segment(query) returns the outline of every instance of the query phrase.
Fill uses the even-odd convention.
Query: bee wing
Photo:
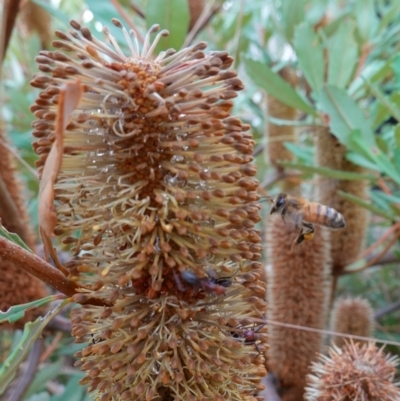
[[[286,200],[287,205],[292,208],[297,210],[301,210],[302,206],[303,206],[303,202],[299,199],[292,197],[291,197]]]

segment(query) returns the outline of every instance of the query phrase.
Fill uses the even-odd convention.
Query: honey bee
[[[305,240],[311,240],[314,235],[314,225],[313,223],[322,225],[334,229],[344,228],[346,225],[343,215],[338,212],[334,209],[324,205],[314,202],[310,202],[303,198],[291,196],[280,192],[272,202],[273,203],[269,214],[278,213],[282,214],[281,215],[284,222],[286,218],[294,223],[295,227],[299,232],[299,235],[294,242],[294,244],[299,244]]]

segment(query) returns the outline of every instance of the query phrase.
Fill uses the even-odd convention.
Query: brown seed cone
[[[204,0],[188,0],[189,4],[190,19],[189,30],[190,31],[193,27],[197,21],[204,9]]]
[[[37,32],[40,38],[42,50],[49,48],[52,36],[51,31],[51,18],[48,12],[42,7],[30,0],[27,0],[22,3],[20,14],[24,25],[29,33]]]
[[[334,274],[339,274],[346,265],[354,261],[364,246],[365,234],[368,221],[368,214],[367,210],[351,202],[346,200],[339,195],[337,191],[344,191],[363,199],[367,199],[367,186],[365,181],[361,180],[336,180],[320,176],[318,180],[319,195],[317,200],[321,203],[331,207],[339,212],[344,216],[346,223],[346,229],[334,230],[331,233],[331,244],[332,268]],[[318,166],[355,173],[363,173],[363,168],[355,165],[345,158],[346,148],[330,133],[328,128],[324,127],[320,127],[316,129],[317,159]]]
[[[7,261],[0,259],[0,269],[2,273],[0,281],[0,311],[7,311],[11,306],[29,302],[42,298],[46,295],[46,290],[44,285],[40,280],[23,270],[17,268],[12,264]],[[24,202],[22,185],[18,178],[16,169],[14,159],[8,148],[8,141],[1,126],[0,129],[0,175],[6,187],[11,198],[15,204],[19,216],[26,230],[20,235],[30,248],[34,250],[35,242],[34,237]],[[13,324],[0,324],[1,329],[14,329],[21,328],[25,322],[31,321],[39,315],[43,313],[43,309],[35,309],[27,312],[24,318]],[[0,208],[0,216],[5,227],[11,231],[14,231],[14,225]]]
[[[341,298],[343,297],[337,299],[333,307],[330,326],[332,331],[348,334],[366,337],[371,337],[374,324],[373,317],[373,310],[370,304],[366,299],[356,298]],[[337,336],[333,340],[338,347],[342,347],[346,340],[343,337]]]
[[[330,249],[328,233],[324,227],[316,226],[314,239],[305,241],[291,250],[292,244],[298,234],[295,230],[293,224],[289,222],[284,223],[281,216],[272,216],[268,225],[267,244],[268,259],[272,266],[272,274],[268,277],[267,296],[267,316],[268,320],[322,329],[326,320],[330,291],[331,280],[330,271],[331,266],[329,253]],[[269,333],[268,368],[281,380],[284,401],[301,399],[304,389],[306,377],[311,363],[315,358],[317,352],[321,351],[322,334],[278,326],[271,323],[269,327]]]
[[[320,355],[319,361],[312,366],[312,373],[307,378],[308,385],[305,397],[305,401],[400,401],[400,390],[397,383],[393,383],[395,378],[396,368],[399,363],[399,358],[383,354],[383,348],[378,349],[373,343],[360,344],[351,342],[345,344],[342,349],[335,346],[329,349],[329,356]]]

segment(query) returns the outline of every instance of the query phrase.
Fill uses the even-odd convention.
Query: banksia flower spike
[[[308,377],[308,386],[305,398],[306,401],[400,401],[400,394],[399,383],[393,383],[399,361],[397,357],[390,356],[383,353],[383,348],[379,349],[372,343],[359,344],[350,342],[345,344],[342,349],[335,346],[329,349],[329,356],[320,355],[319,361],[312,366],[312,373]]]
[[[339,212],[344,216],[346,223],[346,229],[331,231],[331,245],[332,267],[334,274],[340,274],[346,265],[352,263],[356,258],[364,246],[366,229],[368,222],[368,211],[365,209],[345,199],[339,195],[339,191],[343,191],[363,199],[367,200],[367,184],[365,180],[336,180],[321,176],[318,180],[319,195],[318,201],[333,208]],[[318,165],[332,169],[345,171],[353,173],[363,173],[363,168],[354,164],[346,159],[346,149],[330,131],[328,127],[320,127],[315,130],[316,135],[317,155],[317,161]]]
[[[17,232],[22,239],[33,251],[35,247],[35,240],[23,197],[23,190],[22,185],[17,176],[17,171],[14,159],[9,149],[8,139],[1,125],[0,126],[0,179],[4,185],[14,205],[19,218],[21,221],[23,228],[22,232],[9,215],[1,206],[5,204],[0,201],[0,218],[5,228],[12,232]],[[0,258],[1,279],[0,282],[0,310],[4,312],[8,310],[11,306],[30,302],[45,297],[47,293],[44,283],[24,270],[17,267],[12,263],[4,259]],[[0,329],[14,329],[23,328],[24,323],[34,320],[38,316],[44,313],[44,308],[39,308],[28,310],[23,318],[14,323],[1,323]],[[0,191],[0,196],[5,196],[4,192]]]
[[[266,244],[268,260],[271,264],[271,269],[267,278],[267,320],[320,329],[324,328],[327,317],[330,297],[331,278],[330,271],[330,245],[328,241],[328,233],[326,227],[316,226],[314,238],[310,241],[306,241],[292,248],[292,244],[299,234],[290,220],[285,223],[279,215],[273,215],[269,220],[266,236]],[[268,365],[269,370],[276,375],[281,383],[283,401],[293,401],[302,399],[306,382],[306,376],[309,372],[309,368],[317,353],[322,351],[322,334],[303,330],[298,330],[277,325],[270,325],[269,330],[269,348],[267,353]]]
[[[359,336],[367,337],[371,337],[374,324],[373,310],[370,304],[366,299],[358,298],[339,298],[335,303],[333,307],[330,326],[332,331]],[[343,337],[338,336],[334,338],[335,344],[340,348],[345,342]]]
[[[265,370],[260,352],[265,348],[265,327],[257,331],[257,345],[244,335],[254,327],[254,318],[264,316],[265,304],[257,295],[265,291],[260,280],[260,233],[253,227],[260,220],[255,166],[251,164],[254,143],[248,127],[230,115],[232,100],[243,87],[235,72],[227,70],[234,60],[225,52],[203,52],[207,44],[201,43],[177,52],[168,50],[153,58],[153,51],[160,37],[168,33],[162,30],[151,44],[150,35],[158,30],[158,26],[151,27],[141,50],[133,32],[128,33],[118,20],[112,20],[124,33],[130,53],[127,57],[105,27],[104,31],[112,47],[93,37],[89,30],[72,21],[73,30],[68,34],[57,32],[59,39],[52,44],[62,51],[42,52],[38,58],[39,68],[47,74],[35,76],[32,85],[43,89],[32,109],[37,118],[33,135],[39,138],[34,146],[40,157],[38,165],[42,170],[51,146],[59,91],[62,84],[78,78],[84,86],[83,97],[64,134],[64,155],[55,190],[55,208],[58,218],[55,234],[64,234],[63,243],[72,244],[72,258],[66,265],[70,272],[69,277],[85,285],[87,289],[73,298],[79,303],[90,297],[103,298],[114,304],[108,307],[86,306],[74,310],[72,317],[73,333],[78,342],[91,341],[89,345],[77,354],[80,366],[88,374],[83,380],[101,401],[118,400],[253,400]]]

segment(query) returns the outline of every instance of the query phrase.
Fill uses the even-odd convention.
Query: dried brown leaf
[[[58,107],[57,117],[55,127],[55,140],[50,151],[44,167],[39,190],[39,222],[41,234],[45,246],[50,242],[45,240],[45,238],[49,239],[53,234],[54,229],[56,225],[57,218],[53,208],[54,196],[54,185],[57,179],[58,174],[61,167],[64,147],[64,132],[72,113],[79,103],[83,92],[83,87],[78,79],[74,82],[67,82],[61,89]]]

